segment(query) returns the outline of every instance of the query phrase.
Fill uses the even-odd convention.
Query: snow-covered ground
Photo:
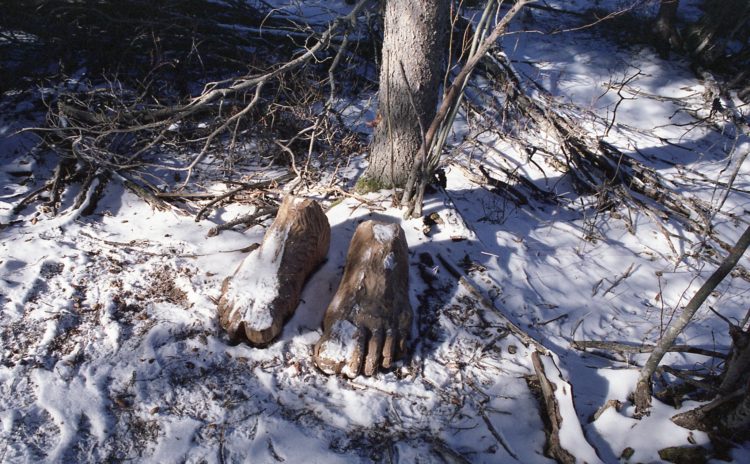
[[[544,454],[544,425],[536,390],[530,387],[533,348],[506,329],[506,317],[551,351],[554,362],[544,364],[548,377],[569,383],[575,408],[561,408],[563,446],[583,461],[618,462],[625,448],[633,448],[628,462],[659,462],[658,450],[671,446],[710,445],[707,434],[681,429],[668,419],[697,405],[688,401],[678,409],[655,401],[651,416],[636,421],[629,398],[645,354],[608,358],[572,349],[572,340],[603,340],[652,344],[716,266],[700,258],[699,238],[668,220],[658,224],[642,211],[623,209],[597,214],[594,198],[575,198],[557,178],[538,175],[536,180],[564,200],[556,205],[537,203],[520,206],[471,181],[460,166],[515,164],[533,176],[526,155],[486,135],[483,150],[458,143],[475,125],[461,118],[447,170],[447,192],[427,195],[425,214],[438,213],[444,222],[425,234],[422,219],[404,220],[385,192],[333,202],[313,187],[307,194],[323,202],[333,232],[328,259],[306,285],[299,308],[278,340],[264,350],[230,342],[219,326],[215,307],[222,282],[246,256],[242,249],[262,239],[264,227],[209,236],[210,228],[248,211],[242,204],[229,205],[199,223],[179,208],[158,212],[115,180],[110,182],[93,215],[83,217],[69,210],[75,192],[67,194],[57,217],[37,203],[14,215],[10,210],[26,194],[42,185],[56,162],[33,151],[34,138],[14,131],[37,122],[20,117],[28,109],[4,95],[0,121],[0,462],[146,461],[151,462],[552,462]],[[606,85],[633,76],[608,139],[628,153],[640,153],[680,194],[720,205],[712,223],[722,239],[732,244],[749,223],[750,165],[737,166],[750,140],[708,125],[692,128],[685,106],[701,108],[704,89],[685,61],[664,61],[644,46],[627,47],[588,29],[553,35],[511,35],[503,41],[520,70],[559,98],[608,119],[620,97]],[[410,249],[411,304],[415,311],[413,355],[390,372],[351,380],[323,374],[311,362],[312,347],[320,336],[322,316],[340,280],[349,241],[358,223],[371,218],[402,223]],[[726,326],[708,307],[735,321],[742,321],[750,307],[750,283],[737,274],[727,277],[677,342],[723,352],[731,345]],[[681,353],[668,355],[663,362],[676,367],[721,368],[716,359]],[[362,157],[336,173],[339,179],[354,179],[367,164]],[[494,308],[482,302],[453,274],[456,270],[483,293]],[[620,400],[623,409],[608,408],[593,422],[592,415],[609,400]],[[734,449],[735,462],[750,462],[750,447]],[[730,192],[722,187],[736,168],[739,173]],[[370,113],[369,96],[354,104]],[[551,14],[534,10],[535,19],[543,22]],[[573,8],[578,2],[548,2]]]

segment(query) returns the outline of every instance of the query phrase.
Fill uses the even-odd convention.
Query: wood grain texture
[[[278,289],[269,306],[273,322],[266,330],[253,330],[246,321],[241,319],[242,312],[235,310],[237,305],[242,305],[243,301],[233,301],[228,290],[230,285],[242,285],[242,282],[232,282],[238,272],[225,279],[222,288],[222,294],[218,306],[218,310],[221,326],[234,338],[244,338],[254,345],[263,346],[274,340],[281,332],[284,323],[294,312],[298,305],[304,284],[313,271],[322,263],[329,249],[331,232],[327,218],[319,204],[313,200],[287,196],[280,207],[278,214],[273,223],[266,232],[263,242],[253,253],[260,253],[272,235],[285,237],[277,276],[278,282]]]
[[[349,377],[355,377],[361,372],[368,376],[373,375],[380,367],[389,368],[391,364],[405,353],[413,316],[408,293],[409,286],[408,247],[403,230],[399,225],[367,221],[358,226],[350,245],[343,277],[336,293],[325,314],[323,324],[324,334],[314,348],[314,362],[325,373],[343,373]],[[341,321],[347,321],[356,327],[355,336],[348,339],[335,332]],[[348,353],[348,358],[333,356],[330,345],[335,341],[341,345],[337,351]]]

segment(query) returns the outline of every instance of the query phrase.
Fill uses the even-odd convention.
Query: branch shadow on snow
[[[166,446],[163,438],[179,433],[180,424],[192,424],[184,440],[193,440],[195,455],[252,456],[262,461],[298,448],[301,442],[314,448],[328,442],[330,453],[373,457],[397,446],[425,447],[432,454],[432,433],[428,427],[393,433],[385,423],[395,419],[389,403],[410,400],[397,389],[414,381],[395,370],[370,379],[359,378],[352,382],[319,373],[311,362],[312,347],[319,337],[322,317],[342,274],[348,245],[359,222],[369,219],[403,223],[409,244],[411,277],[411,302],[415,313],[412,356],[403,363],[415,371],[454,335],[440,320],[460,286],[448,266],[476,282],[504,314],[561,357],[571,375],[582,421],[609,398],[614,385],[597,370],[611,366],[612,362],[570,350],[567,344],[578,327],[592,335],[613,321],[597,313],[597,305],[613,305],[609,298],[572,286],[579,272],[598,272],[611,277],[628,266],[622,257],[613,257],[611,268],[582,269],[584,260],[597,256],[597,244],[584,238],[589,234],[580,223],[594,209],[573,210],[532,201],[530,205],[515,206],[509,199],[483,188],[448,189],[458,211],[477,233],[477,240],[453,242],[446,226],[435,226],[432,239],[423,235],[420,222],[401,222],[401,210],[388,214],[368,211],[363,205],[347,203],[336,207],[351,209],[332,225],[332,244],[327,261],[307,282],[300,306],[277,341],[263,351],[243,344],[233,346],[218,326],[214,308],[202,308],[214,315],[197,326],[179,319],[159,321],[142,336],[139,323],[125,316],[113,322],[122,326],[120,353],[131,352],[129,357],[116,356],[110,361],[117,365],[111,381],[101,386],[113,430],[111,438],[124,441],[106,455],[127,459],[135,448],[150,456]],[[99,209],[117,216],[122,207],[122,188],[111,182]],[[444,197],[431,194],[425,203],[425,216],[445,211]],[[602,439],[596,443],[605,460],[615,460],[618,454]],[[608,243],[619,248],[628,247],[625,234],[622,241],[607,236]],[[556,276],[538,274],[555,266],[564,272]],[[565,185],[557,179],[549,179],[549,185]],[[82,444],[71,441],[71,454]],[[580,264],[565,261],[578,256]],[[432,404],[417,398],[417,404]]]
[[[339,376],[326,376],[319,372],[312,363],[312,347],[321,335],[320,328],[325,310],[335,292],[342,274],[349,242],[357,226],[365,220],[401,222],[399,210],[386,214],[370,211],[357,203],[350,202],[335,208],[348,208],[350,214],[332,214],[331,247],[327,260],[308,281],[302,294],[302,302],[286,325],[280,337],[266,348],[260,350],[241,343],[236,345],[219,330],[217,343],[246,354],[239,357],[256,363],[263,358],[262,374],[255,370],[256,379],[247,382],[261,382],[246,390],[266,389],[275,406],[287,416],[295,417],[294,422],[322,427],[326,435],[346,432],[348,438],[335,437],[330,443],[331,449],[349,453],[355,449],[372,459],[381,459],[383,452],[405,445],[411,447],[427,446],[429,453],[434,454],[431,443],[447,439],[423,427],[403,426],[391,431],[386,424],[396,421],[399,414],[425,415],[420,422],[427,421],[434,414],[448,414],[442,409],[462,407],[449,403],[433,406],[436,410],[403,411],[394,412],[392,403],[411,402],[410,410],[433,401],[417,397],[410,401],[409,389],[423,383],[425,363],[434,357],[436,351],[447,344],[461,343],[456,331],[479,332],[481,328],[469,326],[458,329],[449,322],[448,311],[461,312],[463,308],[448,308],[448,304],[458,291],[459,283],[444,264],[460,259],[468,249],[465,244],[449,240],[432,240],[423,236],[420,224],[403,223],[409,244],[411,285],[411,304],[414,310],[414,321],[411,354],[390,371],[382,372],[371,378],[359,377],[351,381]],[[449,390],[452,379],[446,378],[428,388],[435,394],[444,388]],[[462,443],[459,436],[452,445],[471,450],[474,443]],[[472,319],[468,313],[457,317],[468,322]],[[428,207],[427,212],[441,209],[436,205]],[[475,311],[478,309],[467,306],[464,310]]]
[[[398,217],[360,208],[332,227],[332,248],[326,263],[309,280],[302,295],[303,301],[277,341],[264,350],[230,343],[219,327],[213,307],[195,308],[164,306],[149,328],[153,309],[123,306],[105,329],[118,328],[117,353],[102,357],[102,363],[77,370],[103,397],[90,400],[106,411],[109,434],[103,443],[90,443],[86,414],[74,425],[82,440],[71,441],[68,456],[124,459],[156,452],[164,461],[185,458],[220,461],[301,461],[312,456],[382,458],[401,444],[424,450],[425,455],[438,460],[429,444],[434,435],[455,432],[451,425],[435,434],[431,414],[442,414],[446,401],[426,401],[409,390],[421,377],[402,376],[398,368],[371,379],[359,378],[352,381],[319,373],[311,362],[312,347],[319,337],[322,317],[342,274],[347,248],[358,222],[369,219],[400,222]],[[648,251],[667,263],[672,258],[648,242],[637,250],[627,232],[617,233],[606,222],[614,219],[591,202],[580,208],[566,208],[529,199],[528,205],[516,205],[511,198],[479,187],[448,190],[457,208],[477,233],[477,241],[453,242],[436,225],[435,240],[424,237],[417,225],[405,223],[410,250],[411,304],[415,314],[411,357],[402,363],[415,371],[454,335],[440,319],[460,285],[448,266],[473,280],[506,316],[561,357],[573,383],[581,422],[585,425],[589,415],[621,389],[599,371],[613,366],[612,361],[570,349],[567,342],[582,337],[603,337],[614,332],[633,339],[650,321],[633,308],[648,308],[657,284],[652,268],[644,264],[622,285],[608,289],[629,265]],[[662,173],[679,165],[699,172],[703,161],[725,160],[725,151],[713,149],[727,141],[722,136],[710,134],[675,145],[654,145],[629,154]],[[99,214],[120,215],[125,190],[119,182],[111,182],[91,222],[100,220]],[[531,180],[540,188],[565,197],[568,205],[576,205],[580,199],[564,177]],[[686,253],[688,233],[677,222],[667,222],[679,255]],[[620,453],[588,427],[605,462],[616,462]],[[52,421],[49,414],[36,406],[21,424]],[[428,196],[424,216],[443,211],[442,196]],[[420,428],[395,428],[391,424],[406,412]],[[603,69],[621,69],[622,61],[603,63],[601,55],[586,57]],[[555,95],[567,91],[558,72],[548,86]],[[614,248],[630,251],[611,257],[597,245],[604,240]],[[3,269],[13,273],[27,262],[6,259]],[[581,56],[580,46],[564,49],[570,63]],[[1,239],[28,226],[15,225],[0,232]],[[696,189],[713,188],[705,178],[696,175]],[[506,412],[523,417],[523,404],[510,406]],[[64,195],[62,211],[73,202],[74,189]],[[600,93],[592,87],[580,99],[591,99]],[[40,437],[24,430],[16,439]],[[498,161],[486,156],[482,161],[490,168]],[[33,457],[45,449],[34,441]],[[634,221],[638,227],[650,220],[641,216]],[[591,284],[601,277],[602,286],[594,291]],[[560,58],[563,46],[556,42],[554,51]],[[541,49],[530,56],[549,56]],[[654,85],[668,87],[668,78]],[[603,103],[613,104],[611,93]],[[214,219],[226,210],[215,210]]]

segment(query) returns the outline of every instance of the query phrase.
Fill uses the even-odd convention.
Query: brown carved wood
[[[261,346],[269,343],[279,335],[286,320],[293,314],[299,303],[302,290],[305,282],[312,272],[321,264],[328,252],[330,241],[330,225],[320,205],[313,200],[294,197],[290,195],[285,198],[274,221],[267,231],[261,246],[251,253],[262,253],[265,247],[269,247],[270,237],[283,237],[283,245],[278,249],[281,254],[276,277],[278,284],[275,294],[267,306],[273,321],[269,327],[260,330],[254,329],[248,321],[243,319],[244,309],[253,302],[235,300],[229,286],[240,286],[244,283],[237,280],[237,275],[243,264],[238,267],[233,276],[226,278],[222,286],[222,293],[218,306],[218,310],[221,326],[234,338],[245,338],[252,344]],[[258,269],[257,272],[263,272],[268,270]],[[252,254],[245,259],[251,259]]]

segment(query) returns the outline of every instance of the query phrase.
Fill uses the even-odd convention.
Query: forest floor
[[[549,351],[544,370],[558,388],[562,419],[561,444],[582,462],[658,462],[664,448],[700,446],[715,454],[707,434],[678,427],[669,418],[700,404],[689,400],[677,406],[655,401],[651,415],[637,420],[629,396],[646,355],[575,350],[573,341],[613,340],[638,346],[655,342],[716,266],[701,254],[703,239],[671,219],[656,220],[644,212],[623,206],[599,211],[596,196],[576,195],[565,177],[551,167],[535,165],[526,152],[505,142],[465,115],[459,117],[445,162],[447,189],[426,195],[425,214],[441,216],[428,232],[422,219],[404,220],[386,191],[335,199],[330,185],[352,191],[354,179],[367,167],[367,153],[356,154],[328,171],[322,163],[320,181],[301,193],[322,202],[333,231],[328,259],[306,284],[300,305],[278,340],[263,350],[230,342],[218,324],[216,305],[222,282],[248,254],[240,250],[261,241],[266,225],[209,235],[210,229],[250,210],[241,200],[225,205],[197,223],[194,219],[202,201],[173,202],[167,210],[157,210],[114,178],[91,216],[72,209],[76,190],[68,190],[57,215],[38,203],[13,214],[16,202],[48,180],[58,161],[35,150],[37,138],[17,130],[43,123],[43,115],[9,92],[0,97],[0,462],[88,462],[132,460],[154,462],[545,462],[545,417],[528,339],[508,329],[508,320]],[[554,34],[513,34],[502,39],[506,51],[519,70],[565,104],[578,109],[587,126],[600,133],[623,93],[608,140],[659,173],[685,202],[698,199],[716,207],[711,223],[720,239],[733,244],[750,221],[750,166],[741,155],[750,149],[750,138],[728,130],[729,122],[707,113],[704,85],[680,56],[665,61],[645,45],[628,45],[599,29],[590,28]],[[311,361],[312,347],[320,336],[322,316],[341,278],[348,243],[358,223],[369,218],[401,223],[410,249],[411,304],[414,309],[413,354],[391,371],[352,380],[321,374]],[[727,325],[709,307],[735,323],[744,320],[750,307],[750,284],[745,276],[734,272],[718,287],[677,342],[724,353],[731,344]],[[476,182],[480,165],[491,173],[510,165],[556,196],[556,201],[515,201],[493,187]],[[375,117],[374,93],[340,102],[356,131],[371,131],[364,122]],[[675,368],[720,371],[722,360],[695,354],[670,353],[663,362]],[[223,192],[232,187],[216,179],[224,161],[208,156],[196,181],[200,191]],[[287,170],[250,161],[233,165],[245,179],[260,180],[285,175]],[[739,444],[729,452],[734,462],[750,462],[750,446]],[[557,21],[553,13],[536,9],[527,21]],[[547,3],[583,11],[585,1]],[[620,401],[622,408],[610,407],[595,415],[610,400]],[[610,85],[636,75],[624,88]],[[479,79],[471,89],[490,92]],[[725,187],[736,170],[731,190]]]

